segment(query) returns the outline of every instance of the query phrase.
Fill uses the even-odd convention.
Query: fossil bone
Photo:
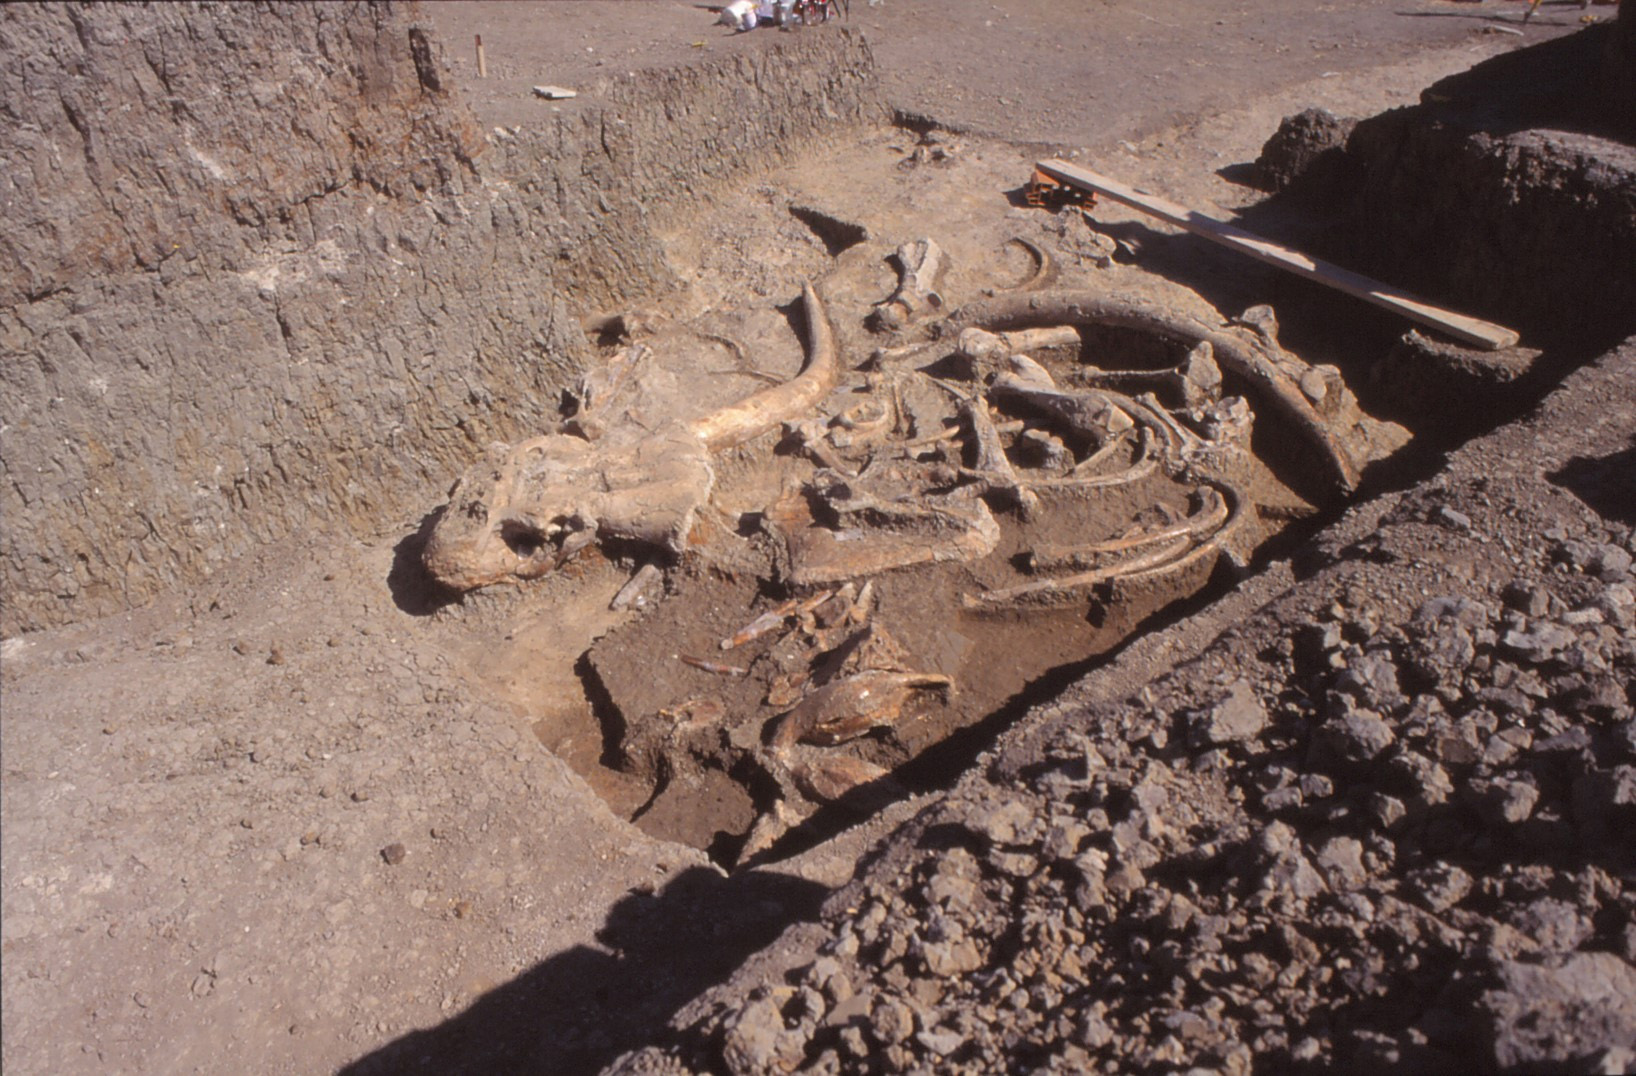
[[[766,511],[766,521],[783,537],[789,553],[788,581],[795,586],[819,585],[868,576],[911,565],[956,560],[975,560],[993,551],[1000,538],[998,525],[986,507],[975,498],[906,491],[900,496],[877,496],[855,481],[833,473],[821,473],[802,490],[790,490]]]
[[[621,611],[634,605],[639,608],[646,604],[646,591],[662,574],[660,566],[651,561],[643,564],[627,583],[617,592],[610,604],[610,610]]]
[[[999,404],[1021,405],[1024,409],[1056,421],[1094,448],[1099,448],[1113,438],[1131,429],[1135,424],[1129,399],[1117,394],[1094,391],[1072,392],[1041,383],[1037,377],[1029,374],[1007,373],[996,379],[989,392]]]
[[[1179,539],[1189,539],[1202,533],[1214,530],[1227,521],[1228,509],[1225,499],[1213,487],[1205,486],[1198,494],[1202,501],[1200,508],[1185,519],[1155,531],[1144,531],[1118,539],[1069,547],[1041,546],[1028,553],[1028,563],[1031,570],[1044,571],[1063,568],[1084,569],[1100,564],[1110,556],[1157,543],[1173,544]]]
[[[677,658],[685,664],[708,673],[736,678],[743,678],[749,675],[749,671],[743,667],[710,661],[696,656],[685,654],[678,654]]]
[[[650,430],[635,422],[611,423],[594,442],[568,432],[543,435],[515,446],[493,445],[487,461],[472,468],[453,486],[448,503],[433,527],[421,559],[431,576],[446,587],[463,591],[500,582],[534,578],[551,570],[574,550],[599,539],[620,539],[653,546],[675,557],[683,551],[698,508],[708,499],[715,480],[710,453],[742,443],[814,408],[836,383],[838,362],[833,331],[817,292],[807,283],[803,288],[808,357],[803,371],[796,377],[690,423],[670,422]]]
[[[843,754],[822,756],[798,761],[790,767],[791,776],[797,788],[807,798],[820,803],[836,802],[862,786],[889,777],[888,770],[869,762]]]
[[[878,305],[869,318],[870,327],[876,331],[894,331],[900,329],[911,320],[942,309],[944,302],[938,288],[946,266],[946,258],[941,247],[929,237],[900,244],[893,256],[899,270],[899,283],[892,295]]]
[[[830,589],[802,598],[793,598],[780,603],[759,616],[727,638],[720,641],[719,648],[725,651],[744,645],[782,627],[788,618],[804,616],[837,595],[837,590]]]
[[[1051,291],[981,300],[952,313],[943,332],[955,335],[971,325],[994,331],[1040,324],[1101,324],[1144,331],[1192,346],[1208,341],[1215,361],[1225,371],[1242,379],[1314,446],[1328,481],[1346,492],[1356,489],[1363,465],[1401,443],[1400,431],[1362,415],[1349,394],[1333,403],[1332,419],[1316,408],[1299,384],[1304,372],[1313,368],[1281,350],[1263,326],[1213,326],[1192,317],[1177,317],[1152,301],[1083,291]]]
[[[935,689],[947,693],[952,690],[953,680],[944,675],[880,670],[867,670],[840,680],[833,681],[814,691],[779,719],[773,728],[769,745],[774,751],[801,742],[824,746],[839,744],[863,735],[876,728],[893,726],[901,719],[902,709],[919,690]]]
[[[1022,329],[1008,332],[990,332],[982,328],[968,327],[962,330],[957,339],[956,348],[959,354],[970,359],[998,362],[1015,353],[1054,347],[1078,347],[1081,341],[1078,330],[1072,326],[1048,326]]]
[[[960,413],[972,428],[975,456],[972,469],[984,475],[988,488],[1000,493],[1016,507],[1025,520],[1035,518],[1039,508],[1038,498],[1019,479],[1015,470],[1007,457],[987,404],[980,396],[961,402]]]
[[[1237,564],[1243,559],[1236,543],[1245,521],[1242,496],[1229,485],[1214,483],[1210,484],[1224,509],[1211,502],[1200,509],[1198,525],[1170,528],[1176,537],[1155,549],[1116,563],[1064,576],[1051,577],[1022,585],[963,596],[963,606],[972,611],[993,611],[1033,601],[1049,604],[1077,598],[1094,586],[1118,581],[1151,580],[1190,568],[1206,558],[1226,555]],[[1121,545],[1136,549],[1164,538],[1153,534],[1148,542],[1105,543],[1109,552]],[[1200,541],[1201,533],[1213,520],[1220,524]]]
[[[1037,289],[1050,282],[1056,276],[1056,266],[1054,261],[1046,250],[1032,241],[1019,235],[1011,238],[1007,243],[1014,243],[1020,246],[1035,259],[1035,268],[1028,278],[1014,286],[1012,290],[1024,291]]]
[[[1208,340],[1195,344],[1182,363],[1171,369],[1150,371],[1104,371],[1086,367],[1076,372],[1072,380],[1083,386],[1119,392],[1129,395],[1152,393],[1166,400],[1168,406],[1189,408],[1203,406],[1220,397],[1222,377]]]

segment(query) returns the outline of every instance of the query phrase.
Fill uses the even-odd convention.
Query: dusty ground
[[[626,573],[609,563],[526,588],[432,608],[423,601],[411,557],[420,519],[384,520],[374,542],[281,547],[125,617],[7,640],[4,647],[5,1066],[10,1072],[217,1071],[251,1055],[268,1071],[312,1071],[369,1059],[396,1070],[430,1054],[440,1069],[490,1070],[499,1058],[543,1072],[589,1071],[654,1038],[664,1021],[849,878],[862,848],[925,801],[911,798],[829,844],[767,868],[725,876],[697,846],[655,838],[622,820],[648,791],[612,770],[572,660],[617,621],[605,604]],[[891,281],[873,255],[954,220],[955,287],[969,294],[1026,267],[983,257],[1037,217],[1005,203],[1035,154],[979,132],[1078,150],[1107,171],[1195,205],[1236,209],[1258,196],[1217,173],[1252,159],[1280,116],[1312,104],[1359,115],[1412,100],[1423,85],[1519,39],[1486,31],[1519,18],[1520,4],[1270,4],[1201,16],[1192,4],[855,4],[852,19],[872,40],[893,104],[961,129],[949,165],[900,170],[914,139],[886,130],[720,192],[717,210],[677,224],[667,254],[689,287],[668,316],[699,316],[744,298],[771,340],[789,329],[768,308],[789,298],[791,281],[828,263],[822,241],[789,220],[789,202],[813,203],[872,232],[852,263],[858,296]],[[730,38],[693,4],[581,3],[527,8],[474,3],[432,10],[481,118],[491,125],[526,124],[539,108],[574,108],[525,96],[535,82],[585,87],[622,70],[759,46],[775,31]],[[1180,276],[1230,313],[1260,299],[1267,277],[1208,253],[1187,259]],[[1526,31],[1531,40],[1577,26],[1578,7],[1551,7]],[[494,78],[478,83],[460,43],[481,32]],[[496,1042],[492,1030],[516,1017],[529,1029]],[[794,336],[786,336],[777,371],[794,363]]]

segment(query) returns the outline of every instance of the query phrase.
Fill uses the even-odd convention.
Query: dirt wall
[[[1494,58],[1427,88],[1419,105],[1390,111],[1358,123],[1346,143],[1354,185],[1346,195],[1339,246],[1360,269],[1522,330],[1526,343],[1571,342],[1606,348],[1636,329],[1636,112],[1616,94],[1599,92],[1593,72],[1602,72],[1604,86],[1636,74],[1636,51],[1625,54],[1635,19],[1622,12],[1617,25],[1604,25]]]
[[[534,129],[482,132],[454,90],[438,44],[412,5],[373,4],[12,6],[0,10],[0,155],[12,164],[0,181],[0,481],[3,533],[0,631],[10,634],[115,611],[182,580],[200,578],[253,545],[320,533],[371,535],[400,529],[437,504],[446,484],[487,442],[541,427],[586,358],[576,314],[672,285],[651,228],[725,177],[882,113],[871,56],[863,40],[840,30],[790,35],[752,54],[682,72],[652,72],[606,86]]]

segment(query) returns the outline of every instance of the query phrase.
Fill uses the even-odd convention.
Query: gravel
[[[1315,544],[1323,559],[1300,584],[1228,629],[1197,657],[1127,698],[1056,706],[1013,731],[988,764],[898,832],[858,876],[829,900],[813,948],[792,945],[677,1014],[673,1044],[627,1055],[611,1071],[851,1072],[867,1057],[870,1071],[1262,1071],[1380,1067],[1453,1071],[1474,1063],[1496,1070],[1626,1071],[1636,1039],[1636,845],[1635,631],[1631,627],[1629,551],[1631,522],[1602,515],[1544,478],[1535,460],[1573,457],[1592,413],[1629,430],[1636,412],[1636,341],[1576,376],[1528,422],[1470,443],[1431,481],[1356,513]],[[738,1045],[744,1019],[774,1019],[754,989],[820,989],[839,980],[869,999],[809,1020],[790,1002],[754,1057]]]

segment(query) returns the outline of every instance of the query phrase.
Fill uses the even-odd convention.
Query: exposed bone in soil
[[[1578,28],[1577,4],[1545,4],[1518,39],[1521,3],[1142,3],[855,3],[849,26],[714,37],[693,4],[438,5],[314,6],[0,8],[13,171],[1,321],[6,588],[3,658],[5,1070],[230,1070],[252,1056],[265,1071],[626,1072],[1264,1068],[1618,1067],[1632,1035],[1631,763],[1631,362],[1628,349],[1572,376],[1527,424],[1433,456],[1531,406],[1630,314],[1621,296],[1629,147],[1571,124],[1513,135],[1472,124],[1530,94],[1614,101],[1598,71],[1636,21],[1547,55],[1553,77],[1460,83],[1388,118],[1347,151],[1371,173],[1365,198],[1319,212],[1234,185],[1283,115],[1314,105],[1370,117],[1482,57]],[[491,441],[562,435],[587,448],[690,424],[799,378],[808,353],[800,281],[816,281],[834,325],[840,384],[781,429],[714,453],[676,444],[693,525],[612,527],[536,579],[450,599],[420,568],[432,508]],[[1076,153],[1127,180],[1301,246],[1351,207],[1326,256],[1375,237],[1376,274],[1448,302],[1514,306],[1531,349],[1479,360],[1303,290],[1114,209],[1030,209],[1021,189],[1035,158]],[[890,256],[929,237],[945,256],[891,336],[864,329],[904,280]],[[590,538],[592,512],[512,529],[510,554]],[[950,318],[1057,295],[1024,324]],[[1359,414],[1405,421],[1416,440],[1372,467],[1395,433]],[[471,32],[488,42],[490,78],[471,78]],[[1156,316],[1096,322],[1110,297]],[[554,103],[528,92],[544,80],[581,91]]]
[[[851,372],[821,405],[783,413],[790,455],[780,458],[771,439],[738,452],[732,473],[713,488],[723,503],[755,504],[754,489],[780,489],[754,508],[700,533],[664,601],[600,638],[584,665],[615,766],[651,789],[634,819],[652,834],[696,844],[729,861],[770,853],[783,831],[860,786],[878,782],[962,728],[975,724],[1055,668],[1110,650],[1151,615],[1198,592],[1222,562],[1239,570],[1304,500],[1330,500],[1335,488],[1302,473],[1283,479],[1252,453],[1253,407],[1231,391],[1243,388],[1299,421],[1262,437],[1300,439],[1351,487],[1366,464],[1403,444],[1403,430],[1364,417],[1336,371],[1317,371],[1278,347],[1270,312],[1258,311],[1256,330],[1215,329],[1154,302],[1098,293],[1052,292],[986,300],[931,321],[941,303],[925,304],[928,275],[944,273],[943,245],[927,238],[898,245],[899,286],[888,301],[904,316],[881,319],[879,304],[862,320],[874,332],[912,332],[923,346],[839,363]],[[1091,366],[1082,353],[1081,324],[1151,337],[1138,355],[1167,354],[1160,370],[1131,372],[1105,342]],[[489,496],[489,519],[501,500],[538,499],[533,490]],[[789,753],[799,745],[807,778],[796,780]],[[602,444],[623,444],[601,419]],[[651,491],[638,490],[636,503],[651,509]],[[826,287],[847,295],[844,274]],[[1055,259],[1033,246],[1042,270]],[[809,293],[807,317],[824,317]],[[732,659],[710,656],[718,639]]]

